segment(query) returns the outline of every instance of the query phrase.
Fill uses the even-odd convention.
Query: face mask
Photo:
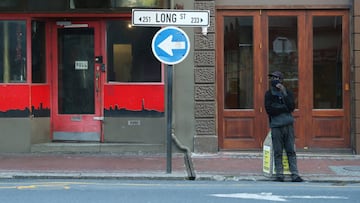
[[[272,87],[276,87],[277,84],[281,82],[278,80],[271,80],[271,85]]]

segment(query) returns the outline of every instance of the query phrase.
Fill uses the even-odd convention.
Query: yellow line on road
[[[27,186],[18,186],[15,188],[21,190],[28,189],[34,189],[38,187],[34,185],[29,185]]]

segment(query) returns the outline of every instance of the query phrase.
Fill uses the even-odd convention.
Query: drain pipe
[[[172,139],[174,143],[175,143],[179,150],[180,149],[184,154],[184,161],[188,176],[188,179],[191,180],[195,180],[196,178],[195,170],[194,169],[192,160],[191,155],[191,150],[187,147],[182,144],[175,135],[174,130],[173,128],[172,133]]]

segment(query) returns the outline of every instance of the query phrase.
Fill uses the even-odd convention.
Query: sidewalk
[[[53,154],[35,153],[37,154],[28,153],[30,154],[0,154],[0,178],[104,178],[127,179],[178,179],[183,180],[188,179],[188,175],[185,164],[183,154],[173,154],[172,159],[172,170],[170,174],[166,172],[167,165],[166,158],[166,154],[154,155],[95,154],[90,153],[82,154],[65,154],[61,153]],[[271,180],[262,174],[262,153],[225,153],[221,152],[216,154],[192,154],[192,158],[193,168],[196,176],[196,180],[243,180],[264,181]],[[298,154],[298,166],[300,174],[306,181],[337,182],[360,182],[360,155],[332,155]]]

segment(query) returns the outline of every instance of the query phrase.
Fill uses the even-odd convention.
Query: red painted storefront
[[[85,135],[80,134],[95,131],[99,134],[99,139],[91,137],[89,141],[105,142],[104,131],[108,126],[111,131],[121,131],[121,126],[116,127],[116,118],[135,118],[139,120],[150,117],[163,118],[164,112],[164,86],[163,67],[158,62],[159,76],[155,81],[110,81],[109,76],[109,61],[117,57],[115,52],[110,60],[108,52],[108,36],[107,22],[116,20],[127,22],[132,19],[129,11],[116,14],[80,13],[32,13],[26,14],[0,13],[0,20],[25,22],[27,30],[17,32],[17,38],[25,37],[25,44],[19,44],[16,48],[19,53],[27,53],[21,56],[25,61],[26,72],[22,81],[18,82],[4,82],[0,84],[0,118],[27,118],[31,119],[42,118],[48,118],[50,122],[50,134],[41,136],[48,136],[49,141],[66,141],[69,136],[71,141],[88,141]],[[76,72],[90,70],[91,87],[90,91],[94,98],[92,110],[88,112],[61,112],[61,106],[65,101],[60,93],[61,86],[67,86],[68,80],[64,79],[68,73],[62,72],[63,64],[66,60],[65,55],[71,50],[73,42],[69,43],[65,41],[73,36],[79,37],[83,36],[82,30],[89,34],[92,59],[78,59],[76,63],[85,65],[85,69],[81,70],[81,65],[75,65]],[[34,22],[40,22],[44,25],[45,35],[43,43],[45,48],[44,57],[46,77],[44,81],[39,83],[32,81],[33,68],[34,64],[32,60],[36,54],[33,48]],[[132,56],[131,60],[133,64],[141,62],[145,66],[148,62],[140,57]],[[82,99],[82,94],[72,96],[82,101],[80,105],[88,105],[87,99]],[[70,133],[58,138],[54,136],[55,132]],[[151,50],[149,42],[143,41],[143,46],[148,46],[145,51]],[[107,118],[111,118],[113,122],[106,123]],[[101,62],[95,60],[101,55]],[[88,86],[78,91],[88,90]],[[146,53],[146,57],[153,54]],[[86,45],[82,44],[79,50]],[[140,73],[147,69],[141,69]],[[132,44],[131,49],[135,49]],[[75,83],[74,88],[78,88]],[[69,106],[74,104],[69,102]],[[45,121],[44,125],[49,125]]]

